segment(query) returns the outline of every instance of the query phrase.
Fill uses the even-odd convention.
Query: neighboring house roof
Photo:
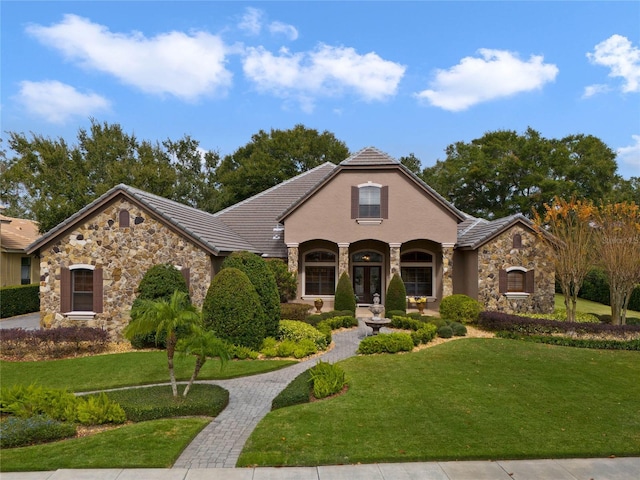
[[[25,252],[27,247],[32,243],[40,236],[37,223],[31,220],[9,217],[0,214],[0,248],[2,252],[18,253]]]
[[[147,210],[156,217],[199,245],[210,253],[216,255],[237,250],[244,250],[259,253],[257,249],[212,214],[143,191],[126,185],[119,184],[48,232],[28,247],[29,254],[71,229],[119,196],[122,195],[134,203]]]
[[[533,223],[521,214],[515,214],[510,216],[490,221],[478,218],[468,216],[466,220],[458,225],[458,239],[456,247],[467,249],[475,249],[486,243],[511,227],[516,223],[520,223],[533,231]]]
[[[466,217],[466,214],[456,208],[399,161],[387,154],[373,147],[366,147],[352,155],[340,163],[338,167],[312,188],[302,197],[279,216],[277,220],[282,221],[295,210],[299,207],[319,189],[342,171],[349,169],[363,169],[375,167],[382,168],[389,167],[401,170],[432,198],[462,222]]]
[[[292,205],[296,203],[337,168],[335,164],[328,162],[287,180],[267,190],[216,213],[215,216],[257,248],[265,256],[287,258],[287,248],[283,241],[284,235],[276,229],[279,225],[279,217]]]

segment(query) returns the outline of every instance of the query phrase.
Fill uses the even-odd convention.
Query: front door
[[[381,285],[381,266],[367,266],[354,266],[353,285],[358,304],[373,304],[373,295],[377,293],[382,296]]]

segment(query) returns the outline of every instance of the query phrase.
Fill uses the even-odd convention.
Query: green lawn
[[[607,305],[579,298],[577,300],[577,310],[586,313],[591,313],[597,315],[611,315],[611,307]],[[564,298],[562,294],[555,294],[555,309],[565,309]],[[640,318],[640,312],[629,310],[627,312],[627,317],[631,317]]]
[[[0,362],[0,377],[2,386],[36,383],[45,387],[64,388],[78,392],[100,390],[127,386],[169,382],[166,354],[164,351],[151,351],[91,356],[69,359],[29,362]],[[206,362],[199,375],[198,380],[213,379],[223,379],[258,374],[282,368],[295,362],[279,360],[244,360],[228,362],[222,371],[218,360],[211,360]],[[192,374],[195,361],[194,357],[175,356],[175,369],[178,380],[188,380]]]
[[[182,418],[157,420],[127,425],[89,437],[77,438],[46,444],[20,448],[3,449],[0,470],[5,472],[14,471],[35,471],[63,469],[102,468],[167,468],[172,466],[183,450],[190,442],[209,422],[210,418]]]
[[[461,339],[415,353],[399,355],[360,356],[341,362],[351,382],[347,394],[328,400],[281,409],[269,413],[252,434],[239,460],[239,465],[300,465],[447,460],[545,458],[640,455],[640,353],[569,348],[495,339]]]

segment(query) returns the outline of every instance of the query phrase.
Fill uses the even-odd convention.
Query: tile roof
[[[287,258],[287,249],[283,239],[284,235],[280,233],[279,238],[273,238],[278,235],[274,230],[278,225],[280,215],[286,211],[326,178],[338,167],[334,164],[327,162],[321,165],[283,182],[267,190],[216,213],[215,216],[252,244],[265,256]]]
[[[352,155],[340,163],[340,165],[348,165],[352,166],[359,165],[364,165],[368,166],[377,165],[395,165],[400,164],[400,162],[386,153],[379,150],[373,147],[366,147]]]
[[[476,218],[470,216],[464,221],[458,225],[458,238],[456,246],[459,248],[468,248],[473,249],[477,248],[518,222],[525,224],[527,227],[532,228],[532,222],[521,214],[515,214],[510,216],[490,221],[484,219]]]
[[[33,242],[40,236],[37,223],[31,220],[9,217],[0,214],[0,247],[2,251],[23,252]]]
[[[256,248],[211,214],[120,183],[116,186],[48,232],[28,247],[29,253],[34,251],[75,225],[118,196],[123,195],[144,207],[188,237],[198,242],[211,253],[216,254],[238,250],[246,250],[258,253]]]

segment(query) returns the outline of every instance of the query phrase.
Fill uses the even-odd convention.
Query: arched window
[[[384,219],[388,218],[388,186],[384,186],[370,182],[352,187],[351,208],[351,217],[355,219]]]
[[[67,267],[61,267],[60,280],[61,313],[76,312],[85,312],[102,313],[103,309],[103,270],[92,265],[81,264],[78,264]]]
[[[517,295],[527,296],[530,294],[534,293],[534,281],[535,275],[533,269],[529,270],[519,266],[511,267],[499,271],[499,287],[500,293],[517,298]]]
[[[514,249],[522,248],[522,238],[520,234],[514,234],[512,240]]]
[[[434,278],[435,272],[433,256],[430,252],[415,250],[401,254],[401,276],[405,285],[407,296],[434,297]]]
[[[118,222],[119,220],[119,227],[121,228],[125,228],[130,226],[130,215],[128,210],[124,209],[123,209],[119,211]]]
[[[336,254],[327,250],[315,250],[304,255],[304,284],[305,288],[304,295],[323,296],[330,296],[335,294],[336,274]]]
[[[525,292],[525,286],[526,272],[519,270],[512,270],[507,272],[507,292]]]
[[[72,311],[93,311],[93,271],[88,269],[75,269],[71,271],[71,282],[72,290],[71,305]]]

